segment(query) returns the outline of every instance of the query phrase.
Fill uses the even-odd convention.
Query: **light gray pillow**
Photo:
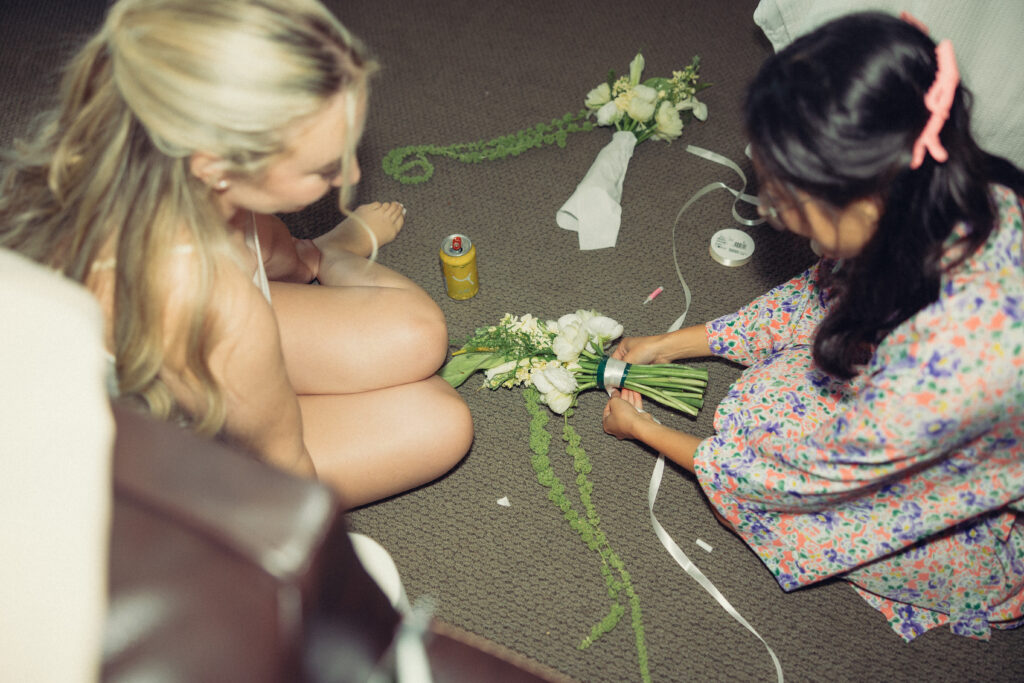
[[[754,13],[754,20],[777,51],[801,35],[840,15],[858,11],[879,10],[898,16],[902,10],[908,11],[927,26],[935,42],[947,38],[952,41],[963,83],[974,93],[972,128],[977,141],[986,150],[1008,158],[1020,167],[1024,167],[1024,70],[1024,12],[1020,0],[991,0],[968,2],[961,0],[761,0]]]

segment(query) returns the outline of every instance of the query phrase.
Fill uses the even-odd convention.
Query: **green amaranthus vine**
[[[577,532],[588,548],[596,552],[601,560],[601,572],[605,580],[608,595],[612,602],[608,614],[593,626],[589,634],[578,645],[579,650],[585,649],[616,626],[625,612],[623,593],[629,602],[638,658],[642,680],[646,683],[651,681],[640,605],[628,571],[599,526],[600,521],[592,500],[593,485],[587,476],[591,470],[591,464],[581,444],[580,436],[569,423],[570,409],[565,415],[562,438],[566,443],[565,452],[572,458],[580,500],[584,510],[582,517],[567,497],[565,487],[554,472],[548,456],[551,437],[546,427],[550,419],[550,412],[539,404],[540,393],[532,386],[523,391],[526,407],[531,417],[530,434],[531,462],[539,483],[549,489],[548,496],[560,509],[572,528]]]
[[[569,113],[548,123],[539,123],[532,127],[490,140],[446,145],[423,145],[409,146],[393,149],[386,154],[382,163],[384,172],[402,184],[417,184],[425,182],[431,178],[435,168],[427,156],[438,156],[466,163],[475,163],[500,159],[510,156],[517,156],[528,150],[552,144],[564,149],[569,133],[591,131],[595,124],[587,120],[588,110],[583,110],[575,114]]]

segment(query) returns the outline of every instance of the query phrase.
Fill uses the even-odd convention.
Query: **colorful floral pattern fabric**
[[[1024,230],[1017,198],[1003,187],[996,190],[1001,222],[984,247],[943,279],[939,299],[890,332],[854,379],[842,382],[815,368],[811,350],[813,336],[829,305],[817,283],[824,261],[732,314],[706,324],[712,352],[748,367],[718,407],[715,419],[716,435],[702,442],[695,456],[695,471],[710,500],[759,556],[787,592],[835,576],[849,580],[906,640],[944,622],[957,634],[988,639],[991,627],[1013,627],[1024,621]]]

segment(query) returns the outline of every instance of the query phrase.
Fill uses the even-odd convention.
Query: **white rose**
[[[571,325],[576,325],[582,322],[579,315],[575,313],[571,313],[561,316],[556,323],[559,331],[563,331]]]
[[[596,113],[596,120],[598,125],[604,126],[616,124],[623,117],[623,112],[613,100],[601,106]]]
[[[589,110],[597,110],[607,103],[611,100],[611,89],[608,83],[606,82],[591,90],[586,96],[585,105]]]
[[[656,113],[655,120],[656,127],[653,137],[664,140],[672,140],[677,138],[681,135],[683,126],[681,118],[677,110],[667,101],[663,101],[659,106]]]
[[[606,316],[597,316],[586,321],[586,328],[589,335],[598,340],[598,344],[602,350],[607,343],[617,338],[623,334],[624,330],[623,326],[616,321]]]
[[[563,333],[556,337],[552,342],[552,350],[560,362],[571,362],[577,360],[581,352],[589,340],[585,331],[581,326],[571,335]]]
[[[599,315],[595,310],[589,310],[580,309],[575,312],[575,316],[583,323],[585,324],[591,319]]]
[[[577,391],[578,385],[573,374],[564,367],[545,368],[541,373],[546,381],[550,384],[555,391],[565,394],[571,394]]]
[[[654,115],[658,94],[657,90],[648,86],[642,85],[636,85],[632,91],[632,95],[626,108],[626,113],[634,120],[640,122],[646,122]]]
[[[547,378],[543,370],[533,370],[530,374],[530,379],[533,384],[542,395],[544,395],[554,390],[554,386]]]

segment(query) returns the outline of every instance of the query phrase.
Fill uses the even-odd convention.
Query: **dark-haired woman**
[[[936,46],[917,23],[874,13],[841,18],[794,42],[764,65],[747,94],[746,122],[761,187],[761,212],[774,226],[808,237],[823,259],[805,273],[763,295],[733,315],[673,333],[622,340],[614,355],[630,363],[657,363],[714,354],[748,366],[716,411],[715,436],[702,440],[654,422],[630,391],[610,398],[603,424],[610,435],[642,441],[695,474],[718,517],[751,546],[787,592],[832,577],[845,578],[906,640],[945,622],[958,634],[987,639],[991,627],[1011,628],[1024,622],[1024,228],[1021,221],[1024,172],[978,148],[970,135],[967,101],[948,40]]]

